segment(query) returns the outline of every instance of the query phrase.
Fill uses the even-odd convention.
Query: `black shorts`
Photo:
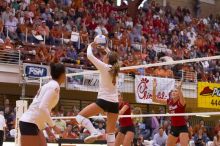
[[[105,112],[118,114],[119,112],[119,104],[117,103],[111,102],[101,99],[97,99],[96,102],[97,105],[105,111]]]
[[[127,132],[131,132],[135,133],[135,127],[133,126],[128,126],[124,127],[120,127],[120,133],[124,134],[124,136]]]
[[[171,129],[170,134],[176,137],[179,137],[180,133],[188,133],[188,129],[186,125],[184,126],[171,126]]]
[[[0,130],[0,146],[3,146],[4,136],[4,131]]]
[[[25,135],[34,136],[38,135],[40,130],[39,129],[37,125],[35,124],[21,121],[20,120],[19,125],[21,135]]]

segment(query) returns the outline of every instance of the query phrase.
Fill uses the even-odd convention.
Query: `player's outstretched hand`
[[[178,84],[177,83],[177,88],[182,88],[183,80],[180,80]]]

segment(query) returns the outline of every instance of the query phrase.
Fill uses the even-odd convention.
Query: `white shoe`
[[[84,142],[88,144],[91,143],[93,143],[98,139],[102,137],[102,134],[100,132],[97,132],[93,133],[89,136],[84,139]]]

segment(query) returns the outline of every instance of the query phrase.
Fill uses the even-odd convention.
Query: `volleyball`
[[[94,42],[97,44],[104,46],[106,46],[107,42],[107,38],[103,35],[98,35],[94,38]]]

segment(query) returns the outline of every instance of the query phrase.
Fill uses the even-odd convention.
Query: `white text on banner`
[[[220,84],[218,83],[199,82],[198,83],[198,107],[205,108],[207,108],[220,109]]]
[[[49,70],[49,66],[44,65],[32,64],[24,63],[23,66],[24,73],[26,82],[40,83],[39,82],[39,78],[49,76],[50,74]]]

